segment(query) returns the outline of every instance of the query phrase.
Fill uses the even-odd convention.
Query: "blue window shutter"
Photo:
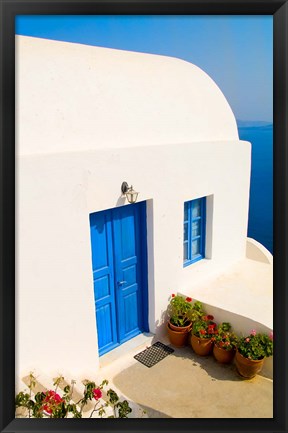
[[[205,234],[206,222],[206,197],[202,197],[194,200],[189,201],[184,203],[184,228],[183,251],[183,263],[184,267],[189,265],[204,258],[205,256],[205,240],[206,232]]]

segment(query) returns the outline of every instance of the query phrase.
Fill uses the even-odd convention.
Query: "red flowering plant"
[[[55,379],[54,383],[55,389],[46,391],[32,392],[36,386],[36,377],[30,372],[28,388],[29,388],[29,393],[22,391],[17,394],[15,398],[16,413],[16,417],[42,418],[82,418],[83,410],[88,403],[93,401],[94,405],[89,417],[107,417],[106,409],[110,408],[110,414],[109,418],[127,418],[129,413],[132,411],[127,400],[120,401],[118,395],[114,390],[110,389],[104,393],[104,386],[108,385],[108,381],[104,379],[99,386],[95,382],[87,380],[83,382],[84,386],[83,396],[75,402],[74,395],[74,386],[76,382],[73,380],[70,385],[65,385],[64,378],[61,376]],[[62,385],[63,390],[61,397],[58,389]]]
[[[243,337],[239,340],[238,348],[238,352],[243,356],[251,360],[259,360],[273,355],[273,332],[271,331],[268,335],[263,333],[259,333],[254,329],[250,331],[250,335]]]
[[[212,336],[212,341],[214,341],[215,345],[223,349],[228,351],[232,350],[236,350],[238,342],[238,338],[236,334],[235,333],[231,331],[231,324],[228,322],[222,322],[218,327],[218,332],[213,338]]]
[[[168,306],[167,313],[171,323],[176,326],[182,327],[187,326],[192,322],[203,315],[203,311],[202,304],[198,301],[193,302],[192,297],[184,297],[179,295],[171,294],[170,302]]]
[[[201,338],[209,339],[215,337],[218,333],[217,324],[212,320],[214,320],[214,316],[210,315],[205,315],[200,318],[193,323],[192,331],[192,335],[193,334],[198,337]]]
[[[61,406],[62,402],[64,402],[63,398],[61,398],[59,394],[52,390],[50,390],[42,394],[45,394],[43,401],[43,403],[40,409],[42,410],[45,415],[50,416],[53,412],[56,413],[61,411]]]

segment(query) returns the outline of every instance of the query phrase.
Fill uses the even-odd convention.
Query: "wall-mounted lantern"
[[[121,189],[122,195],[126,195],[127,199],[129,203],[134,203],[137,201],[138,193],[139,192],[134,191],[132,185],[129,187],[127,182],[123,182],[121,186]]]

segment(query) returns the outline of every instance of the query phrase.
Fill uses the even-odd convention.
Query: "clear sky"
[[[16,20],[16,34],[39,37],[44,38],[119,49],[171,56],[181,58],[197,65],[210,75],[221,89],[230,104],[237,119],[256,121],[262,120],[272,122],[273,114],[272,110],[273,100],[273,23],[272,16],[199,16],[195,15],[187,16],[155,16],[149,15],[135,16],[105,15],[85,16],[56,16],[42,15],[40,16],[18,16]]]

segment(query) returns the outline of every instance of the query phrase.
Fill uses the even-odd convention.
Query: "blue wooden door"
[[[146,202],[139,203],[90,214],[90,220],[94,290],[99,352],[100,356],[144,331],[148,331],[147,318],[147,272],[146,231]]]

